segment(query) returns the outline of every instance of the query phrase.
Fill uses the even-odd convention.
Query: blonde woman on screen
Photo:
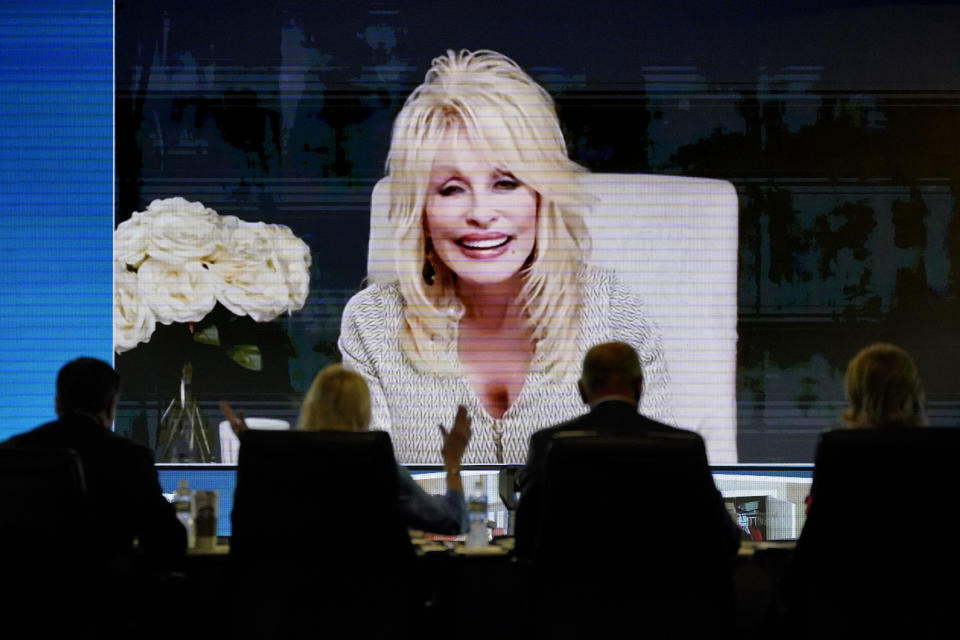
[[[590,207],[578,185],[583,169],[569,159],[552,98],[510,59],[493,51],[450,51],[434,60],[424,82],[410,95],[395,122],[387,163],[393,255],[375,257],[395,263],[396,280],[375,283],[352,298],[345,309],[339,343],[345,367],[361,373],[372,391],[372,428],[390,431],[400,461],[439,463],[428,442],[436,424],[449,420],[454,406],[463,405],[473,420],[474,444],[464,460],[469,463],[523,463],[531,433],[584,413],[576,387],[579,362],[591,345],[616,339],[631,344],[640,354],[647,386],[641,411],[664,421],[666,414],[667,377],[658,333],[614,274],[588,265],[590,243],[583,217]]]

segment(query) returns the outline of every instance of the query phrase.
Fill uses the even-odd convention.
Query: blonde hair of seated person
[[[551,96],[507,56],[488,50],[450,52],[433,60],[424,82],[410,94],[395,121],[387,161],[387,174],[390,181],[389,221],[393,229],[395,267],[405,305],[401,342],[404,353],[421,371],[451,375],[449,359],[440,356],[437,335],[451,336],[455,326],[449,317],[464,308],[455,294],[456,276],[433,252],[425,231],[425,207],[433,162],[445,138],[459,131],[491,161],[537,193],[536,244],[522,271],[523,284],[521,296],[532,336],[544,358],[544,370],[568,373],[577,362],[567,362],[574,349],[582,298],[580,278],[591,244],[582,211],[585,201],[577,176],[586,171],[568,158],[561,128]]]
[[[367,430],[371,417],[371,405],[369,391],[366,383],[360,375],[345,369],[338,363],[326,367],[319,372],[313,381],[303,401],[297,429],[306,430],[328,430],[361,431]]]
[[[843,423],[849,428],[873,428],[891,426],[924,426],[928,423],[925,411],[925,393],[914,361],[906,351],[896,345],[885,343],[875,343],[861,350],[849,363],[845,375],[845,388],[849,406],[842,414]]]

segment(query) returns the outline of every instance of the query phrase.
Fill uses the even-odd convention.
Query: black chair
[[[732,520],[725,512],[709,471],[702,439],[691,433],[652,433],[614,437],[561,433],[554,438],[547,452],[540,523],[531,561],[532,631],[543,637],[612,637],[626,629],[634,636],[694,637],[703,632],[715,637],[734,624]]]
[[[0,548],[4,553],[0,578],[5,593],[3,623],[5,630],[20,629],[24,637],[54,637],[60,635],[103,638],[166,637],[184,626],[171,623],[169,617],[157,615],[159,601],[173,593],[185,594],[182,574],[159,570],[143,560],[135,548],[118,554],[114,543],[104,537],[120,535],[110,527],[116,521],[104,516],[103,505],[97,506],[95,493],[98,488],[85,472],[79,453],[69,449],[19,446],[6,443],[0,446],[0,498],[4,507],[0,512]],[[129,507],[119,500],[111,506],[119,511]],[[121,491],[108,493],[111,497],[124,495]]]
[[[5,608],[4,625],[9,629],[11,625],[31,628],[31,633],[43,634],[78,626],[78,616],[84,615],[85,588],[76,586],[90,580],[92,567],[88,547],[90,533],[85,483],[80,459],[73,450],[0,446],[0,545],[3,555],[2,579]]]
[[[75,530],[86,516],[86,491],[81,460],[73,450],[18,447],[0,445],[0,498],[4,507],[0,512],[0,539],[4,549],[17,548],[42,548],[66,537],[66,533]],[[57,545],[46,550],[55,552],[64,545]]]
[[[507,528],[506,535],[511,536],[515,535],[515,525],[516,511],[518,503],[519,486],[518,488],[516,477],[522,467],[500,467],[498,474],[498,493],[502,503],[507,511]]]
[[[242,434],[232,520],[230,570],[238,596],[235,617],[238,632],[245,637],[316,637],[321,633],[330,637],[403,637],[409,608],[416,605],[416,589],[409,574],[414,551],[397,507],[398,474],[389,436],[381,432],[354,433],[335,431],[251,431]]]
[[[795,550],[793,570],[787,593],[791,607],[786,623],[801,637],[909,637],[913,638],[956,637],[957,625],[953,611],[960,560],[956,539],[958,519],[955,506],[960,485],[956,469],[960,455],[960,428],[888,428],[882,429],[839,430],[823,434],[817,449],[809,513]]]

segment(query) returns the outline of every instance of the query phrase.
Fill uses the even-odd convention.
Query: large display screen
[[[402,463],[439,463],[437,423],[449,423],[458,404],[469,406],[475,435],[464,462],[521,464],[530,432],[584,411],[570,377],[526,376],[498,405],[452,355],[447,376],[425,376],[407,361],[392,315],[364,316],[364,331],[344,331],[344,309],[372,286],[381,292],[375,303],[413,304],[389,294],[398,240],[389,211],[396,186],[384,179],[393,123],[409,93],[422,82],[431,60],[451,49],[494,49],[512,58],[554,99],[569,158],[591,172],[569,186],[590,201],[582,216],[592,247],[578,295],[583,315],[561,360],[574,370],[586,345],[604,339],[626,339],[647,352],[648,384],[642,411],[704,435],[711,462],[810,462],[819,432],[839,425],[845,364],[862,346],[881,339],[901,344],[913,354],[926,385],[931,425],[956,424],[960,408],[949,381],[960,354],[957,185],[960,178],[960,121],[956,108],[958,44],[949,27],[960,18],[956,6],[885,3],[782,3],[733,8],[724,3],[528,3],[504,13],[390,2],[231,4],[229,21],[215,18],[224,8],[195,2],[120,2],[114,12],[114,207],[58,222],[63,229],[116,229],[118,262],[97,254],[98,275],[134,310],[133,278],[149,272],[152,299],[170,296],[165,310],[125,317],[123,344],[109,344],[125,385],[116,430],[155,448],[164,440],[164,413],[179,395],[186,363],[212,461],[223,461],[217,402],[223,398],[252,417],[296,423],[302,397],[320,368],[341,360],[366,373],[374,391],[374,427],[389,429]],[[123,237],[152,203],[177,198],[199,204],[208,228],[227,234],[216,257],[179,252],[179,232],[194,230],[177,215]],[[204,272],[167,270],[148,264],[129,242],[167,236],[166,261],[207,259]],[[256,289],[245,265],[259,261],[272,271],[271,287]],[[77,309],[62,303],[55,313],[67,332],[76,328]],[[9,361],[34,359],[38,351],[18,342]],[[51,293],[65,289],[62,270],[47,269]],[[48,368],[76,353],[59,341]],[[173,308],[190,298],[184,287],[202,297],[186,315]],[[25,407],[9,433],[30,427]],[[109,309],[101,312],[99,331],[110,333]],[[230,291],[213,290],[211,271]],[[274,247],[266,260],[256,247]]]

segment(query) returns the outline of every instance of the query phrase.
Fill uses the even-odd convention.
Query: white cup
[[[221,464],[237,464],[239,448],[239,441],[233,430],[229,420],[224,420],[219,425]],[[272,430],[290,430],[290,424],[284,420],[266,418],[246,417],[245,421],[249,429]]]

